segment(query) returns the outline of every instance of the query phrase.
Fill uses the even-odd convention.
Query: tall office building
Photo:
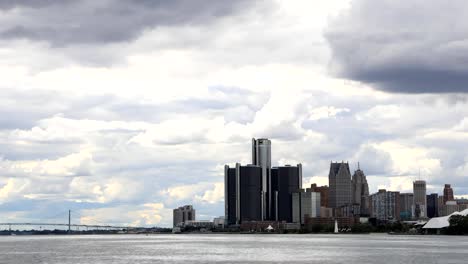
[[[400,216],[401,220],[410,220],[412,217],[413,213],[413,209],[414,195],[411,193],[400,193]]]
[[[444,213],[443,213],[445,202],[444,204],[444,199],[443,195],[438,197],[438,216],[441,217],[439,216],[444,216]]]
[[[307,191],[320,193],[320,197],[321,207],[329,208],[329,187],[327,186],[322,186],[318,187],[317,184],[313,183],[315,184],[311,184],[311,187],[307,189]]]
[[[262,220],[265,220],[269,216],[271,209],[271,204],[268,203],[272,198],[272,192],[269,188],[268,183],[271,182],[270,176],[271,164],[271,140],[263,138],[259,139],[252,138],[252,164],[261,167],[262,179],[262,207],[261,205]]]
[[[367,181],[366,177],[364,173],[360,168],[359,163],[358,164],[358,170],[355,171],[352,177],[352,203],[355,204],[360,205],[360,214],[363,215],[368,215],[369,213],[369,190]]]
[[[181,207],[180,207],[173,210],[173,225],[174,227],[182,225],[186,222],[189,221],[194,221],[195,219],[195,210],[194,210],[192,205],[186,205]]]
[[[227,164],[225,168],[225,221],[226,225],[238,225],[243,222],[254,221],[274,220],[292,222],[292,193],[301,188],[302,184],[302,165],[292,166],[288,165],[271,168],[271,142],[267,139],[252,139],[252,165],[241,166],[238,162],[234,168],[230,168]]]
[[[413,182],[413,186],[414,200],[413,204],[414,208],[414,217],[417,218],[426,218],[427,216],[427,207],[426,186],[426,182],[422,180],[418,180]]]
[[[329,180],[329,206],[332,208],[338,208],[346,205],[350,205],[352,201],[351,194],[352,189],[351,186],[351,175],[348,163],[340,162],[342,163],[333,163],[333,161],[330,165]]]
[[[427,217],[429,218],[438,217],[438,195],[437,193],[433,193],[431,194],[426,196],[427,204]]]
[[[445,184],[443,192],[443,198],[444,204],[448,201],[453,201],[455,200],[454,197],[453,189],[452,189],[450,184]]]
[[[388,192],[384,189],[380,189],[377,193],[370,195],[370,213],[371,217],[374,217],[379,220],[383,221],[400,220],[400,192]]]
[[[271,182],[270,186],[272,193],[271,206],[272,204],[272,211],[271,220],[280,221],[292,222],[292,194],[301,188],[302,176],[302,165],[298,164],[297,166],[292,166],[288,165],[284,166],[274,167],[271,170]]]
[[[304,224],[307,217],[320,217],[320,193],[316,192],[311,192],[309,188],[305,193],[303,189],[300,189],[292,194],[292,222],[297,223]]]
[[[225,220],[228,225],[239,224],[245,221],[263,221],[261,212],[263,195],[262,188],[262,171],[261,167],[254,165],[241,166],[238,162],[235,168],[230,168],[227,164],[225,167]]]

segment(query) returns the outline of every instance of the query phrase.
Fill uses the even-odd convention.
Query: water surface
[[[102,263],[246,263],[368,263],[376,264],[385,263],[442,263],[447,264],[468,263],[468,237],[450,236],[402,236],[378,234],[364,235],[320,235],[314,234],[292,235],[251,235],[229,234],[169,234],[165,235],[105,235],[67,236],[0,236],[0,263],[55,263],[59,264]]]

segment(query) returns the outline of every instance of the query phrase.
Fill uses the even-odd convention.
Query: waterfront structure
[[[400,193],[398,192],[387,191],[384,189],[380,189],[377,193],[370,195],[370,216],[374,217],[378,220],[383,221],[391,221],[400,220]]]
[[[352,177],[352,201],[351,201],[353,205],[358,205],[360,206],[360,210],[359,214],[362,215],[368,215],[369,213],[369,190],[367,181],[366,177],[364,173],[360,168],[359,162],[358,164],[358,170],[355,171]]]
[[[192,205],[187,205],[179,207],[173,210],[173,227],[177,227],[185,224],[185,222],[190,221],[195,221],[195,210]]]
[[[428,194],[426,198],[427,202],[427,217],[429,218],[438,217],[438,195],[437,193],[433,193],[429,195]]]
[[[262,221],[262,202],[264,194],[262,190],[262,169],[260,166],[252,165],[242,166],[237,162],[235,168],[230,168],[227,164],[225,167],[225,217],[228,225],[240,224],[243,221]]]
[[[310,185],[312,186],[305,191],[307,191],[320,193],[320,199],[321,207],[329,208],[329,187],[327,186],[318,186],[315,183]]]
[[[308,189],[304,191],[303,189],[300,189],[292,194],[292,222],[302,224],[304,224],[307,217],[320,217],[320,213],[321,209],[320,204],[321,202],[320,197],[321,199],[320,193],[316,192],[312,192]]]
[[[268,202],[272,200],[271,196],[272,192],[269,188],[268,183],[271,182],[270,174],[271,166],[271,142],[269,139],[263,138],[258,139],[252,138],[252,164],[261,167],[262,183],[262,193],[261,216],[262,220],[265,220],[269,215],[271,210],[271,206]]]
[[[279,221],[292,222],[292,193],[296,191],[302,187],[302,165],[292,166],[288,165],[271,168],[271,141],[265,138],[259,139],[252,138],[252,165],[242,166],[237,162],[235,169],[225,165],[225,218],[226,225],[239,225],[243,222],[262,221],[262,222],[273,221]]]
[[[329,178],[329,206],[332,208],[338,208],[347,205],[351,204],[351,175],[348,163],[340,162],[342,163],[336,162],[337,163],[332,162],[330,165]]]
[[[453,212],[450,214],[445,216],[437,217],[431,219],[422,227],[425,229],[440,229],[448,227],[450,225],[449,220],[452,215],[455,215],[468,216],[468,209],[465,209],[465,210],[458,212]]]
[[[223,229],[225,226],[225,222],[226,224],[225,217],[223,216],[219,216],[221,217],[217,217],[213,219],[213,226],[216,228]]]
[[[302,176],[302,165],[297,163],[297,166],[292,166],[288,165],[276,167],[271,168],[271,182],[270,187],[272,194],[271,202],[272,214],[270,220],[292,222],[293,218],[292,203],[292,194],[301,188]]]
[[[201,228],[210,229],[214,227],[214,222],[213,222],[209,220],[189,220],[184,223],[184,227]]]
[[[400,193],[400,219],[403,220],[410,220],[412,217],[413,213],[413,209],[414,195],[411,193]]]
[[[414,217],[418,219],[419,218],[426,218],[427,216],[427,210],[426,189],[426,182],[422,180],[418,180],[413,182],[413,186],[414,200],[413,204],[414,208]]]
[[[454,201],[454,196],[453,189],[452,189],[450,184],[446,184],[444,185],[443,194],[443,200],[444,204],[448,201]]]

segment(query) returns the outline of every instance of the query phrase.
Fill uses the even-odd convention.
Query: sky
[[[49,222],[66,222],[68,209],[72,210],[72,222],[86,224],[112,224],[168,227],[172,225],[172,208],[192,203],[197,211],[197,219],[210,219],[224,214],[224,164],[251,163],[251,138],[269,138],[272,142],[272,164],[279,165],[303,163],[304,184],[327,184],[330,161],[348,161],[352,170],[356,170],[358,161],[367,176],[371,193],[383,188],[394,191],[412,192],[412,180],[426,179],[428,192],[442,193],[444,183],[451,183],[458,197],[468,194],[468,3],[463,0],[440,1],[350,0],[311,1],[307,0],[202,0],[102,0],[4,0],[0,5],[0,222],[38,221]]]

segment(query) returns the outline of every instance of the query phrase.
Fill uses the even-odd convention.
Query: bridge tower
[[[69,210],[68,219],[68,233],[71,234],[71,210]]]

